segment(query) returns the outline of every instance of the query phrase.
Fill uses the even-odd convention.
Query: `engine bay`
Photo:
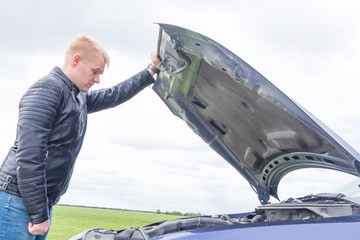
[[[227,214],[208,216],[204,216],[176,219],[156,223],[142,227],[132,227],[128,229],[118,230],[91,229],[83,232],[79,238],[71,238],[78,240],[109,239],[138,240],[144,240],[170,233],[188,230],[192,230],[206,228],[214,228],[227,226],[232,227],[241,226],[246,227],[246,225],[251,226],[255,224],[269,224],[304,223],[309,223],[330,221],[339,222],[350,216],[356,215],[360,215],[360,198],[348,197],[342,194],[333,194],[323,193],[297,198],[290,198],[280,203],[268,204],[257,207],[254,212],[243,214]]]
[[[290,198],[287,200],[279,203],[269,204],[256,208],[254,213],[235,221],[232,218],[232,222],[245,223],[266,222],[289,221],[301,220],[302,221],[318,219],[340,217],[355,215],[360,214],[360,198],[349,198],[342,194],[327,194],[308,195],[300,198]]]

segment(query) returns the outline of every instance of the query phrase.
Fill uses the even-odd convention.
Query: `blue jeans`
[[[0,190],[0,240],[12,240],[16,239],[27,240],[46,240],[47,232],[44,236],[38,235],[31,235],[28,231],[28,223],[30,222],[30,218],[22,198],[7,193]],[[52,207],[50,208],[50,219],[51,220]]]

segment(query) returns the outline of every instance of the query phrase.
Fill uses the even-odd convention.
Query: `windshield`
[[[337,171],[324,169],[302,169],[290,173],[284,177],[281,181],[279,185],[278,191],[280,201],[285,200],[291,197],[301,197],[309,194],[326,193],[341,193],[349,197],[360,197],[360,178],[355,176]],[[273,202],[278,200],[271,199],[273,200]]]

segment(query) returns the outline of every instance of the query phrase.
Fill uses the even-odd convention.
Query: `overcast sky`
[[[109,87],[144,69],[150,61],[150,53],[156,49],[158,33],[156,22],[177,25],[203,34],[218,42],[246,61],[285,93],[303,106],[333,130],[358,151],[360,150],[360,113],[359,109],[360,69],[360,9],[358,1],[279,0],[269,1],[208,1],[143,1],[137,0],[127,1],[93,0],[63,1],[14,1],[0,0],[0,74],[2,81],[0,92],[1,123],[0,154],[4,159],[15,138],[19,99],[28,87],[39,78],[49,73],[54,65],[62,66],[64,52],[69,42],[78,34],[83,33],[98,39],[108,51],[110,56],[110,66],[101,78],[101,84],[93,88]],[[63,197],[60,203],[154,211],[158,209],[165,211],[198,212],[209,214],[249,211],[259,205],[257,197],[248,184],[229,164],[214,152],[179,119],[172,114],[151,88],[147,88],[131,100],[115,109],[89,115],[88,129],[83,148],[79,156],[68,192]],[[286,198],[293,194],[316,193],[336,183],[347,183],[344,175],[327,174],[323,171],[300,171],[284,178],[279,190],[280,198]]]

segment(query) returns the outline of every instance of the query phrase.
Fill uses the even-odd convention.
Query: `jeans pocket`
[[[31,235],[28,231],[28,226],[30,219],[25,205],[22,198],[0,191],[0,222],[1,220],[0,233],[1,239],[5,240],[16,239],[33,240],[37,236]]]

